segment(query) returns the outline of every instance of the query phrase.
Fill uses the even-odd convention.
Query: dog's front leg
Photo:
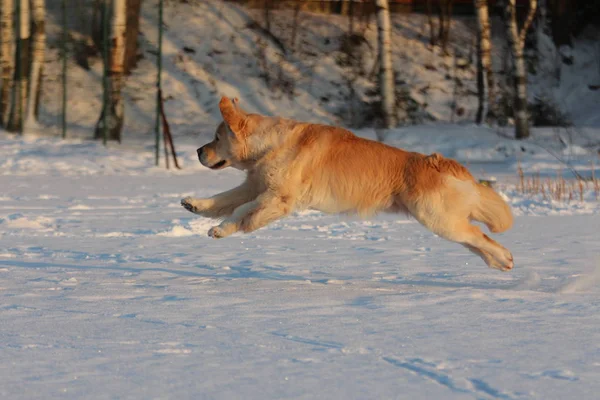
[[[246,203],[255,199],[258,194],[254,188],[248,182],[244,182],[243,184],[230,190],[205,199],[198,199],[187,197],[181,200],[181,205],[189,211],[196,214],[211,218],[216,218],[225,217],[231,215],[235,209]]]
[[[230,235],[240,230],[247,233],[251,232],[264,226],[275,220],[287,215],[292,211],[293,205],[291,200],[292,196],[270,193],[264,193],[255,200],[247,203],[239,207],[233,212],[232,216],[223,221],[220,225],[212,228],[209,232],[209,236],[216,238],[222,238]]]

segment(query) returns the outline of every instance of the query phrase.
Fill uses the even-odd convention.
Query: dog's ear
[[[238,104],[239,100],[236,98],[233,102],[230,98],[223,96],[220,101],[219,108],[221,113],[224,120],[235,135],[242,135],[244,132],[245,122],[247,115],[245,112],[240,109]]]
[[[240,103],[239,98],[236,97],[232,99],[232,101],[233,105],[236,110],[245,117],[248,116],[248,113],[244,110],[242,108],[239,103]]]

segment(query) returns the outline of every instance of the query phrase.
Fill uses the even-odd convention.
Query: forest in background
[[[390,1],[386,0],[332,1],[299,0],[293,1],[257,0],[237,1],[250,9],[251,20],[247,27],[255,33],[254,54],[267,88],[294,96],[294,80],[285,74],[284,62],[302,57],[299,40],[303,32],[303,16],[308,13],[332,13],[347,19],[347,26],[334,39],[339,43],[337,63],[345,69],[344,79],[350,93],[362,91],[355,87],[358,80],[373,82],[372,88],[356,95],[358,101],[351,100],[353,113],[362,115],[359,121],[342,115],[340,123],[350,126],[372,126],[378,128],[389,128],[402,124],[418,123],[431,118],[426,102],[417,100],[401,75],[404,66],[394,62],[391,52],[396,43],[392,40],[397,25],[391,22],[390,13],[419,13],[426,16],[424,26],[430,51],[451,59],[449,78],[453,86],[452,117],[464,112],[458,101],[463,83],[458,77],[457,69],[472,70],[476,81],[476,93],[463,95],[476,97],[478,104],[474,122],[495,125],[514,125],[516,138],[528,138],[530,125],[570,125],[569,115],[552,99],[528,95],[528,83],[532,76],[544,72],[557,82],[561,80],[561,67],[574,63],[571,48],[575,40],[588,26],[597,26],[600,1],[532,0],[461,1],[457,0]],[[109,140],[121,141],[126,114],[123,91],[143,54],[138,45],[145,34],[140,29],[143,0],[101,0],[70,2],[35,0],[2,0],[0,33],[1,47],[0,125],[9,132],[22,132],[38,123],[46,78],[53,78],[45,68],[50,47],[57,48],[65,66],[62,79],[67,80],[66,65],[68,61],[85,70],[98,60],[102,62],[102,104],[99,110],[93,138],[101,139],[106,131]],[[453,31],[452,21],[457,17],[473,20],[473,37],[462,37],[449,44]],[[48,14],[57,22],[62,22],[62,30],[52,42],[48,40],[46,19]],[[493,18],[501,22],[500,36],[507,45],[495,50],[491,26]],[[365,34],[372,26],[377,28],[377,40],[374,47]],[[278,13],[287,11],[289,28],[282,31]],[[164,1],[168,7],[175,7],[178,3],[195,5],[188,0]],[[269,57],[269,47],[277,50],[280,66]],[[502,54],[500,67],[493,57],[494,52]],[[590,82],[589,90],[597,90],[598,82]],[[58,103],[62,98],[54,93],[52,99]],[[433,65],[421,65],[423,69],[437,68]],[[68,22],[68,14],[79,23]],[[67,99],[63,95],[62,101],[66,107]]]

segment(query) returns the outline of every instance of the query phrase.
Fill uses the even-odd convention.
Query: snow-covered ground
[[[101,61],[92,58],[89,72],[69,60],[68,142],[58,140],[61,86],[58,48],[48,48],[40,128],[28,127],[25,138],[0,134],[0,399],[411,399],[597,399],[600,388],[600,203],[590,182],[569,201],[551,200],[542,194],[524,195],[518,187],[520,166],[528,179],[572,178],[571,167],[585,177],[600,176],[598,113],[600,91],[588,88],[598,84],[597,39],[580,38],[572,66],[561,65],[561,82],[551,82],[554,64],[548,62],[531,82],[531,95],[549,95],[558,101],[577,127],[566,129],[535,129],[530,141],[509,140],[510,131],[470,126],[476,108],[473,67],[456,71],[453,59],[428,48],[425,17],[417,15],[394,15],[394,62],[400,78],[439,123],[401,128],[387,134],[386,143],[425,153],[436,151],[465,163],[478,178],[493,178],[516,214],[515,228],[495,237],[515,254],[515,270],[505,273],[486,268],[481,260],[458,245],[444,241],[404,216],[382,215],[366,221],[305,211],[250,234],[214,241],[205,235],[214,222],[188,213],[178,203],[184,196],[208,196],[237,184],[243,176],[234,170],[211,172],[197,163],[195,149],[209,138],[219,117],[217,102],[221,95],[238,96],[247,110],[316,122],[342,123],[351,99],[346,82],[353,73],[339,63],[339,39],[348,27],[344,17],[303,13],[295,51],[283,57],[273,44],[247,25],[259,14],[234,4],[213,0],[190,0],[166,5],[163,79],[166,109],[184,169],[175,171],[153,166],[154,94],[157,2],[143,1],[141,63],[127,80],[124,144],[105,147],[90,141],[101,102]],[[474,20],[458,17],[453,26],[451,53],[469,57]],[[294,85],[293,97],[266,84],[259,60],[264,54],[266,69]],[[48,35],[53,47],[61,31],[58,2],[49,2]],[[290,12],[276,11],[272,27],[289,46]],[[370,72],[376,55],[374,23],[363,31],[371,46],[364,45],[365,68]],[[354,83],[360,99],[374,86],[374,79],[362,76]],[[458,97],[461,116],[450,113],[457,75],[463,85]],[[86,22],[71,8],[72,30],[81,29]],[[357,133],[374,139],[374,131],[365,128]],[[496,46],[496,61],[502,61],[502,51]]]
[[[311,212],[300,213],[253,233],[216,241],[205,236],[213,222],[182,210],[178,200],[186,195],[205,196],[230,187],[243,178],[238,171],[209,171],[195,162],[195,142],[179,143],[185,169],[179,173],[154,167],[151,150],[108,148],[85,141],[63,142],[48,138],[0,136],[0,373],[0,398],[13,399],[155,399],[316,399],[595,399],[600,391],[600,207],[590,190],[583,201],[549,202],[537,197],[523,197],[514,187],[518,159],[527,170],[550,174],[561,165],[535,143],[551,143],[542,131],[522,146],[486,130],[462,125],[397,130],[388,136],[391,143],[422,151],[436,150],[464,160],[479,177],[494,175],[517,215],[514,229],[495,237],[514,253],[516,268],[508,274],[493,270],[459,246],[440,239],[409,218],[386,214],[366,221]],[[577,167],[584,168],[595,155],[575,147]]]

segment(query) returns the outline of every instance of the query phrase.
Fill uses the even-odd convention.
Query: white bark
[[[487,0],[474,0],[474,5],[476,9],[478,22],[479,44],[479,55],[485,77],[484,81],[484,98],[486,101],[484,105],[484,109],[489,111],[493,114],[495,114],[495,86],[492,65],[491,53],[492,49],[491,40],[490,21],[489,17],[488,4]],[[483,117],[484,119],[488,113],[484,111]]]
[[[45,0],[32,0],[32,14],[34,26],[33,45],[31,67],[31,82],[27,108],[27,112],[25,120],[26,125],[36,122],[38,105],[40,100],[42,77],[44,64],[46,40],[45,27]]]
[[[123,74],[123,65],[125,50],[125,40],[127,0],[113,0],[113,15],[111,31],[112,33],[112,39],[114,44],[112,48],[111,59],[111,72],[114,74]]]
[[[0,125],[4,126],[8,120],[10,108],[10,98],[13,85],[14,67],[14,25],[13,21],[14,5],[14,0],[1,0],[0,19],[0,35],[1,39],[0,52],[0,62],[2,85],[0,93]]]
[[[376,0],[376,5],[378,32],[378,41],[380,62],[379,81],[379,89],[382,100],[382,110],[384,118],[384,124],[385,128],[390,128],[397,125],[397,120],[395,110],[395,87],[393,66],[391,52],[391,26],[388,0]]]
[[[111,50],[110,79],[111,87],[110,104],[111,114],[114,119],[115,124],[111,127],[111,137],[121,141],[121,133],[124,116],[124,105],[121,91],[123,83],[124,68],[126,20],[127,0],[113,0],[112,40],[113,46]]]
[[[124,105],[121,91],[123,83],[124,69],[126,20],[127,0],[112,0],[112,7],[111,34],[110,42],[105,45],[112,45],[110,50],[109,71],[109,92],[107,108],[101,112],[107,113],[106,117],[109,140],[114,140],[121,141],[121,134],[124,118]],[[96,138],[102,138],[102,132],[103,114],[101,114],[96,130]]]
[[[31,14],[29,1],[21,0],[20,7],[21,7],[20,22],[20,38],[30,38],[30,20]]]
[[[29,50],[27,47],[29,47],[31,35],[30,23],[31,19],[30,5],[28,0],[21,0],[20,29],[20,38],[23,45],[21,51],[23,53]],[[25,72],[22,76],[20,82],[20,113],[24,113],[26,109],[28,93],[29,79],[28,74]],[[25,62],[20,66],[24,71],[28,71],[28,65],[22,65],[30,59],[26,56],[21,59]],[[26,42],[28,46],[23,46]]]
[[[529,5],[529,13],[523,26],[520,31],[517,24],[515,0],[508,0],[506,4],[506,24],[508,40],[512,53],[514,69],[514,80],[515,88],[513,109],[515,120],[516,138],[520,139],[529,137],[529,126],[527,104],[527,73],[523,53],[525,42],[526,33],[530,26],[537,9],[537,0],[530,0]]]

